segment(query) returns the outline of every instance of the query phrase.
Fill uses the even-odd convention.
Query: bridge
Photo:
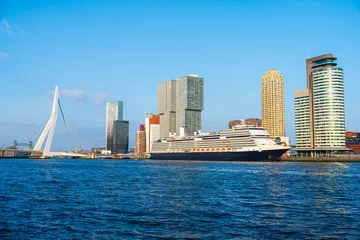
[[[63,119],[67,132],[70,138],[70,132],[66,122],[59,98],[59,90],[56,85],[55,91],[8,106],[0,108],[0,157],[24,157],[41,158],[64,157],[85,157],[88,155],[81,152],[70,151],[66,152],[54,151],[51,147],[56,126],[59,110]],[[41,115],[47,115],[45,114],[40,114],[40,111],[48,111],[50,106],[47,101],[52,96],[52,102],[50,112],[50,117],[41,119]],[[35,145],[33,147],[33,141],[37,136],[38,138]],[[80,141],[79,141],[81,149],[83,150]],[[32,120],[36,124],[31,124]],[[20,147],[25,146],[25,148]]]

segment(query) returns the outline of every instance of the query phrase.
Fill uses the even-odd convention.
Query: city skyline
[[[185,74],[195,72],[206,79],[203,119],[203,131],[217,131],[225,128],[231,119],[261,118],[260,94],[258,88],[263,71],[274,68],[280,70],[286,82],[285,89],[286,134],[295,144],[294,104],[293,91],[304,88],[304,59],[331,52],[341,61],[341,65],[346,71],[345,97],[346,129],[359,132],[357,106],[353,100],[356,96],[357,58],[359,51],[360,33],[354,30],[360,22],[358,1],[334,1],[325,5],[320,2],[306,1],[293,3],[260,1],[256,3],[221,2],[191,3],[148,4],[141,1],[135,3],[115,3],[110,7],[103,5],[99,7],[90,2],[84,6],[77,3],[54,3],[23,5],[8,1],[1,4],[0,59],[0,70],[6,91],[0,97],[1,106],[51,90],[56,83],[62,88],[61,97],[86,148],[101,146],[104,141],[104,101],[122,100],[128,105],[124,112],[130,122],[130,146],[135,146],[135,133],[146,111],[156,112],[156,86],[165,79],[174,79]],[[162,20],[173,11],[183,11],[186,17],[192,13],[185,10],[190,8],[202,9],[197,18],[171,19],[166,22]],[[66,139],[66,133],[60,132],[53,145],[62,148]],[[310,27],[314,18],[324,21],[322,28]],[[130,14],[135,12],[145,17],[133,20]],[[254,21],[244,21],[252,17],[255,12],[261,17]],[[335,27],[340,33],[333,35]],[[82,28],[82,37],[77,33]],[[96,15],[100,7],[102,14]],[[30,19],[29,14],[37,16]],[[268,40],[262,40],[265,34]]]

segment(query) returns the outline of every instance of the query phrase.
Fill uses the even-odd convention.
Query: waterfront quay
[[[280,159],[280,161],[285,162],[360,162],[360,155],[345,155],[343,156],[325,157],[294,157],[284,158]]]

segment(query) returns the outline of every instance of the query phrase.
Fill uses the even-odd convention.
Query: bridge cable
[[[71,138],[71,136],[66,122],[62,108],[62,107],[59,100],[58,99],[58,103],[62,117],[67,131],[69,139],[70,139],[71,147],[75,150],[73,142]]]
[[[83,150],[84,150],[84,149],[76,132],[73,127],[71,122],[70,121],[69,119],[68,121],[69,125],[77,140],[80,146],[80,149]],[[59,103],[60,105],[60,101],[59,99]]]

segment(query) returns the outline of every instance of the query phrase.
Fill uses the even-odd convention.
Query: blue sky
[[[294,141],[294,91],[305,88],[305,58],[332,52],[338,59],[339,67],[344,67],[345,89],[346,125],[349,130],[360,131],[358,103],[359,84],[360,28],[360,0],[326,1],[263,1],[259,0],[247,1],[224,0],[190,1],[49,1],[0,1],[0,78],[1,84],[0,107],[51,91],[58,85],[63,92],[61,100],[79,136],[86,148],[104,145],[105,125],[105,101],[122,100],[124,104],[124,118],[131,123],[130,138],[132,146],[135,140],[135,132],[143,121],[144,112],[157,112],[157,84],[194,72],[205,78],[205,109],[203,113],[203,131],[217,131],[226,128],[229,120],[261,116],[261,79],[265,71],[276,68],[283,75],[285,88],[286,130],[288,136]],[[66,147],[64,130],[59,127],[54,142],[55,147]]]

